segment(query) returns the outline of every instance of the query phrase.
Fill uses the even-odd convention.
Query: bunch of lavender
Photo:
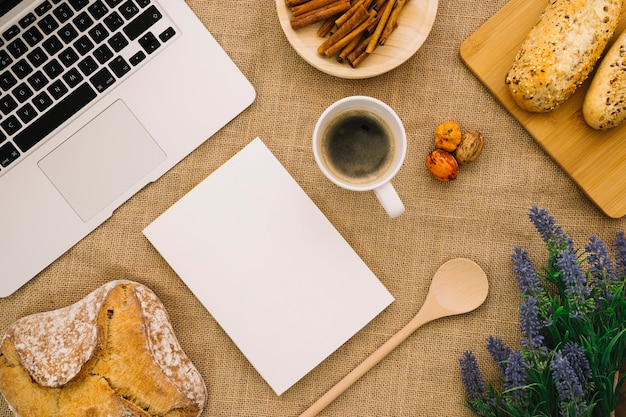
[[[623,292],[626,279],[626,238],[623,232],[617,232],[614,247],[614,263],[602,239],[591,236],[584,249],[576,249],[572,241],[546,210],[532,207],[528,216],[546,244],[548,255],[547,264],[538,270],[533,267],[528,253],[521,248],[515,248],[512,255],[513,268],[521,294],[519,321],[521,336],[520,345],[516,348],[509,346],[499,338],[491,336],[486,340],[486,348],[499,368],[498,381],[487,383],[483,378],[475,355],[467,350],[460,359],[461,373],[466,393],[466,405],[477,416],[576,417],[608,417],[616,407],[620,397],[619,392],[625,377],[619,374],[620,368],[626,364],[626,297]]]

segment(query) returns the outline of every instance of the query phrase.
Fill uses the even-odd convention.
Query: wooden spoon
[[[413,319],[340,381],[304,412],[299,417],[312,417],[316,415],[395,348],[399,345],[421,326],[427,323],[440,318],[469,312],[479,307],[486,299],[488,292],[488,283],[486,275],[479,265],[468,259],[462,258],[456,258],[446,262],[436,271],[424,303],[419,311]]]

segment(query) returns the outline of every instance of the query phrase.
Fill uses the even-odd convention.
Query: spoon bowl
[[[448,261],[439,267],[432,280],[427,298],[422,308],[423,311],[428,302],[437,302],[440,308],[448,311],[448,315],[461,314],[472,311],[480,306],[485,300],[488,294],[488,282],[486,274],[479,265],[469,259],[461,258],[457,258]]]
[[[488,281],[485,272],[473,261],[463,258],[457,258],[448,261],[440,266],[433,277],[429,290],[423,305],[416,315],[411,321],[388,340],[305,411],[299,417],[312,417],[316,415],[369,370],[373,367],[421,326],[436,319],[470,312],[479,307],[485,301],[488,294]]]

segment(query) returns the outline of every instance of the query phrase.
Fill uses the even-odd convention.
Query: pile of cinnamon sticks
[[[336,55],[338,62],[347,61],[352,67],[356,67],[373,52],[379,46],[383,45],[398,25],[398,17],[404,6],[408,0],[285,0],[287,6],[291,8],[293,16],[290,22],[293,29],[297,30],[319,22],[323,22],[317,32],[320,37],[327,37],[318,48],[318,53],[330,58]]]

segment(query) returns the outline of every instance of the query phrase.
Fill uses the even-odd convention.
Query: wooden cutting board
[[[543,114],[530,113],[520,109],[512,99],[504,82],[506,73],[510,68],[520,45],[547,5],[547,0],[512,0],[460,45],[460,55],[463,61],[474,74],[496,97],[501,103],[521,124],[545,151],[607,216],[617,219],[626,215],[626,123],[611,130],[601,132],[588,127],[583,118],[581,107],[591,76],[569,100],[556,110]],[[626,28],[626,20],[623,12],[614,38]]]

